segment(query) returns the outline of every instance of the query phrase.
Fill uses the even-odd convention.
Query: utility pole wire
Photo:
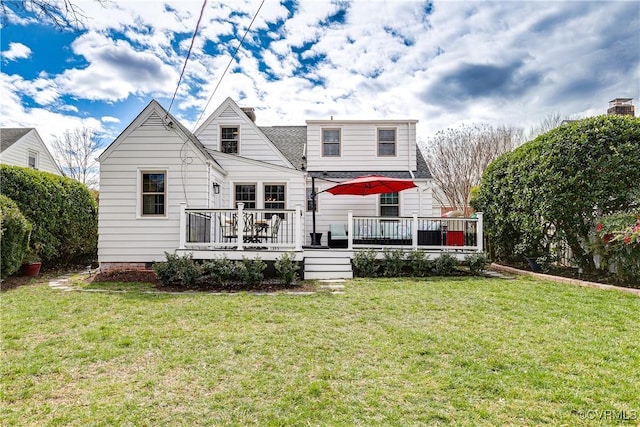
[[[225,75],[236,56],[246,37],[259,13],[261,9],[264,4],[265,0],[262,1],[245,32],[234,52],[221,76],[216,85],[208,100],[200,115],[194,124],[192,131],[193,133],[197,125],[202,118],[211,101],[213,97],[220,85]]]
[[[186,58],[185,59],[181,73],[175,90],[170,104],[167,112],[170,112],[175,99],[182,79],[185,72],[186,68],[194,43],[203,15],[207,2],[207,0],[204,0],[201,9],[200,13],[191,41]]]

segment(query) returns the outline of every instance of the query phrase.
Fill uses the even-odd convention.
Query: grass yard
[[[202,425],[583,425],[640,424],[640,297],[617,292],[574,287],[524,278],[511,280],[477,278],[431,279],[420,280],[402,279],[353,280],[346,283],[345,294],[277,295],[150,294],[141,285],[128,293],[63,292],[39,283],[2,292],[1,426]]]

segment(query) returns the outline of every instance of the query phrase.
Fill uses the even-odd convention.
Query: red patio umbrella
[[[352,180],[346,181],[336,185],[324,191],[337,195],[359,195],[364,196],[372,194],[392,193],[402,191],[411,188],[417,187],[413,180],[405,179],[392,178],[380,175],[359,176]]]

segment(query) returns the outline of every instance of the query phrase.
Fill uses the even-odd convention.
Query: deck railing
[[[416,213],[410,217],[375,217],[353,216],[353,212],[349,210],[347,223],[348,249],[355,249],[369,247],[377,247],[396,246],[414,249],[458,251],[458,250],[483,252],[483,216],[481,212],[476,213],[474,218],[467,218],[419,217]]]
[[[301,207],[296,205],[296,209],[245,209],[243,203],[238,203],[238,209],[189,209],[182,202],[180,220],[180,249],[229,250],[262,249],[295,250],[302,251],[301,214]]]

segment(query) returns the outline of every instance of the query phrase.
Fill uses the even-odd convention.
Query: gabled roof
[[[307,141],[307,126],[274,126],[272,127],[258,127],[262,132],[287,159],[295,168],[300,170],[301,166],[304,162],[303,156],[304,156],[305,145]]]
[[[99,161],[106,159],[119,143],[129,135],[132,131],[143,123],[154,111],[162,118],[165,125],[179,134],[188,141],[192,143],[195,149],[202,154],[204,159],[212,162],[219,168],[221,172],[226,173],[222,167],[211,155],[205,148],[201,141],[191,132],[185,127],[159,103],[154,98],[149,103],[132,122],[103,152],[99,157]]]
[[[0,152],[4,151],[10,147],[16,142],[32,130],[35,128],[0,128]]]
[[[220,116],[228,107],[234,110],[238,117],[245,119],[246,125],[254,128],[255,132],[260,135],[264,135],[264,141],[268,144],[274,145],[271,139],[267,137],[249,116],[247,112],[242,109],[231,97],[227,97],[216,109],[194,132],[198,135],[211,124],[210,123]],[[298,169],[277,146],[275,152],[280,155],[283,162],[289,166]]]

